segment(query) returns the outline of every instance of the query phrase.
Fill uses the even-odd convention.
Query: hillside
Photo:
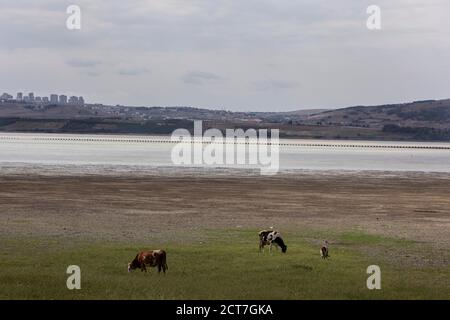
[[[328,124],[357,127],[364,127],[381,128],[387,125],[397,125],[403,127],[411,127],[415,128],[422,127],[432,127],[436,129],[450,129],[450,99],[446,100],[438,100],[420,101],[402,104],[395,104],[375,106],[358,106],[334,110],[325,111],[321,113],[313,115],[309,115],[304,121],[304,123],[315,124]]]
[[[192,129],[194,120],[204,120],[204,129],[212,127],[221,129],[232,128],[276,128],[280,130],[280,136],[290,138],[342,139],[450,141],[450,99],[446,100],[436,100],[418,101],[409,103],[374,106],[358,106],[332,110],[316,109],[285,112],[235,112],[187,107],[144,107],[110,106],[98,104],[91,104],[83,106],[67,105],[33,105],[11,102],[0,102],[0,131],[17,132],[99,133],[146,134],[169,134],[176,128]]]

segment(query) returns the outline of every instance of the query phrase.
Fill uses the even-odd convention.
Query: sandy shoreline
[[[190,167],[138,165],[104,165],[96,164],[90,165],[82,164],[78,165],[74,164],[61,164],[61,165],[21,162],[9,162],[5,163],[0,163],[0,176],[17,175],[60,176],[105,176],[128,177],[162,176],[171,177],[189,177],[193,176],[208,177],[259,177],[263,178],[280,177],[293,178],[307,175],[318,176],[355,176],[362,177],[369,176],[381,178],[384,177],[430,177],[440,179],[448,179],[450,182],[450,172],[399,171],[381,170],[321,170],[299,169],[286,169],[280,170],[276,175],[261,175],[260,169],[238,168],[222,168]]]

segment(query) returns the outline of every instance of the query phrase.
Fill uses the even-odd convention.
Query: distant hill
[[[315,109],[284,112],[234,112],[223,110],[213,110],[182,106],[170,107],[142,107],[112,106],[97,104],[91,104],[83,106],[73,105],[48,105],[42,106],[8,101],[0,103],[0,131],[17,132],[97,133],[146,134],[169,134],[176,128],[192,129],[194,120],[204,120],[204,129],[212,127],[224,130],[228,128],[265,128],[280,129],[280,137],[293,138],[337,139],[396,140],[450,141],[450,99],[445,100],[436,100],[418,101],[409,103],[372,106],[357,106],[333,110]]]
[[[2,102],[0,105],[0,117],[15,117],[35,119],[76,119],[99,118],[135,119],[139,120],[160,119],[187,119],[210,120],[263,120],[280,122],[293,117],[295,118],[302,117],[325,111],[325,109],[307,110],[303,110],[288,112],[233,112],[224,110],[206,109],[183,106],[159,107],[142,107],[120,106],[112,106],[97,104],[89,104],[84,106],[74,105],[47,105],[43,106],[24,103],[10,102]]]
[[[13,117],[18,118],[41,119],[75,119],[98,118],[103,118],[108,116],[108,114],[103,112],[77,105],[51,105],[41,106],[23,103],[2,102],[4,103],[0,103],[0,118],[8,118]]]
[[[304,122],[314,124],[320,123],[325,124],[331,124],[356,127],[361,126],[380,128],[386,125],[397,125],[403,127],[432,127],[438,129],[450,129],[450,99],[446,100],[436,100],[418,101],[410,103],[373,106],[358,106],[334,110],[325,111],[318,114],[308,116]]]

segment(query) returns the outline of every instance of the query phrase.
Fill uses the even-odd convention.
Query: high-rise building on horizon
[[[55,104],[59,103],[58,102],[58,95],[56,94],[51,94],[50,97],[50,103]]]
[[[45,103],[49,103],[49,98],[47,97],[42,97],[42,101]]]
[[[0,96],[0,100],[6,100],[4,101],[11,100],[13,99],[13,96],[5,92],[6,93],[4,93]]]
[[[18,92],[16,98],[16,100],[21,101],[23,100],[23,93],[22,92]]]
[[[67,104],[67,96],[65,95],[60,95],[59,98],[59,104]]]
[[[71,96],[69,99],[69,103],[72,104],[77,105],[79,104],[78,97],[74,96]]]
[[[32,92],[31,91],[28,95],[28,97],[30,102],[34,101],[34,93]]]

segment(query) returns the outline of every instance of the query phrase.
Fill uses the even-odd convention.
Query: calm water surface
[[[174,166],[171,160],[171,152],[175,143],[170,142],[170,137],[109,135],[35,134],[1,133],[0,138],[0,164],[17,163],[48,165],[100,165],[161,166]],[[450,143],[394,142],[311,140],[293,140],[281,139],[280,154],[280,170],[373,170],[396,171],[450,172]]]

